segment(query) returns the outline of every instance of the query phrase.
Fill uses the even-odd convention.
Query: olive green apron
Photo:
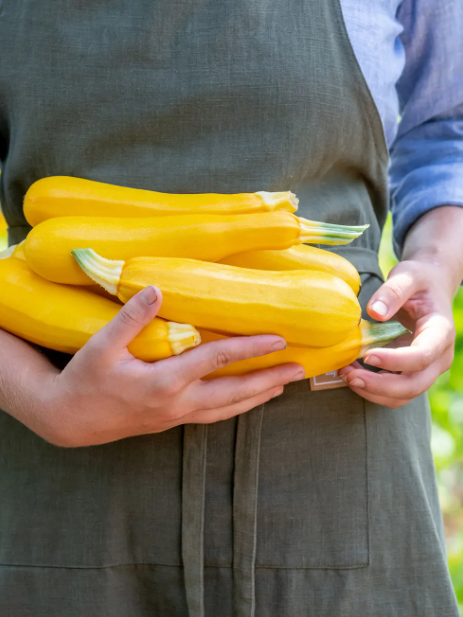
[[[0,614],[18,617],[166,616],[193,617],[386,617],[456,617],[458,612],[447,570],[443,531],[430,446],[430,417],[424,397],[394,412],[367,402],[346,389],[311,393],[307,382],[288,385],[283,396],[233,420],[207,426],[190,426],[91,448],[61,449],[46,443],[5,413],[0,414]],[[0,155],[4,165],[0,190],[13,244],[29,231],[22,213],[22,197],[31,183],[47,175],[69,175],[166,192],[231,192],[293,189],[301,199],[301,214],[315,219],[352,224],[369,223],[371,228],[353,245],[340,251],[358,267],[363,279],[362,304],[380,284],[377,250],[388,204],[387,179],[388,158],[380,120],[349,43],[338,0],[131,0],[2,0],[0,22]]]

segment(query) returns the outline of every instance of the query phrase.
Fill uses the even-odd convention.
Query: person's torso
[[[44,176],[67,175],[168,192],[225,192],[292,189],[300,197],[300,213],[313,219],[371,225],[348,254],[364,276],[362,303],[380,284],[376,253],[387,208],[387,154],[381,122],[350,45],[338,0],[249,0],[98,0],[3,0],[0,18],[0,157],[4,163],[0,193],[10,227],[10,241],[19,241],[28,231],[22,212],[22,197],[31,183]],[[393,567],[382,561],[382,546],[405,554],[402,565],[412,556],[410,530],[401,524],[387,525],[399,482],[402,520],[414,513],[412,530],[418,538],[431,538],[438,510],[428,442],[429,420],[421,400],[396,414],[362,400],[350,391],[310,392],[306,382],[289,386],[284,396],[235,420],[210,425],[206,458],[205,430],[197,449],[188,426],[96,447],[67,450],[49,445],[5,413],[0,413],[0,492],[4,496],[0,513],[0,607],[33,606],[37,614],[49,614],[49,599],[41,600],[43,610],[37,612],[37,588],[44,599],[67,585],[38,584],[41,568],[53,566],[53,572],[72,571],[73,593],[52,603],[61,614],[70,614],[81,597],[100,608],[124,589],[124,614],[152,614],[153,608],[140,608],[139,591],[126,593],[132,583],[131,567],[153,566],[173,577],[184,567],[188,598],[198,595],[204,565],[223,571],[235,565],[235,595],[238,615],[253,614],[255,568],[279,577],[269,611],[261,598],[263,614],[281,614],[282,599],[295,606],[294,615],[317,609],[315,579],[323,571],[321,596],[325,614],[358,615],[361,601],[353,571],[361,571],[363,595],[375,599],[378,584],[384,593],[403,593]],[[411,572],[443,551],[439,537],[411,562]],[[95,573],[129,565],[124,580],[102,585]],[[19,594],[18,566],[32,566],[35,583]],[[184,610],[183,576],[164,592]],[[293,582],[304,574],[303,593]],[[390,451],[403,465],[390,466]],[[437,584],[447,584],[442,565]],[[85,584],[79,572],[93,570]],[[231,614],[230,602],[224,601],[224,614]],[[406,607],[418,605],[413,594]],[[167,580],[160,575],[155,591]]]
[[[299,1],[295,3],[243,2],[151,2],[143,0],[127,4],[117,0],[95,3],[69,1],[61,3],[3,0],[0,28],[3,49],[0,59],[0,130],[4,168],[1,197],[14,242],[28,231],[22,213],[22,198],[31,182],[48,175],[73,175],[108,182],[168,192],[238,192],[262,190],[293,190],[300,196],[301,214],[311,218],[351,224],[370,223],[370,230],[356,245],[376,251],[387,208],[386,166],[387,156],[380,119],[350,46],[338,2],[322,3]]]

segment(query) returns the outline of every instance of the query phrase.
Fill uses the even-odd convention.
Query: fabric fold
[[[182,492],[182,555],[184,570],[185,588],[189,617],[204,617],[204,518],[207,450],[207,425],[201,424],[187,424],[184,428]]]
[[[233,575],[234,597],[234,617],[255,617],[255,568],[257,537],[257,505],[261,434],[264,405],[253,410],[239,416],[235,453],[234,493],[233,508]]]

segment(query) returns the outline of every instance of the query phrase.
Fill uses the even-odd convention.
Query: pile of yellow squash
[[[37,345],[74,354],[90,337],[114,317],[123,303],[149,284],[158,285],[164,296],[159,316],[137,336],[128,349],[136,357],[150,362],[183,352],[201,343],[235,335],[279,334],[289,343],[286,350],[231,365],[215,373],[222,375],[240,374],[286,362],[299,362],[309,377],[337,369],[362,356],[370,347],[382,345],[406,332],[399,323],[373,324],[362,320],[358,296],[361,278],[353,265],[343,257],[307,244],[348,244],[366,229],[311,221],[295,216],[298,200],[291,192],[224,194],[166,194],[67,177],[50,177],[35,182],[25,195],[24,214],[33,228],[24,242],[0,254],[0,327]]]

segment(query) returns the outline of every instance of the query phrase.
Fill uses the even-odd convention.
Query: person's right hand
[[[305,378],[303,368],[296,364],[282,365],[240,377],[227,377],[203,382],[201,378],[219,368],[236,361],[267,354],[285,347],[285,342],[280,336],[268,335],[230,338],[202,345],[183,354],[150,364],[134,358],[127,349],[128,344],[156,316],[162,301],[161,291],[154,287],[148,287],[130,300],[110,323],[91,338],[61,373],[53,374],[42,386],[38,412],[29,417],[29,427],[49,442],[64,447],[90,446],[114,441],[131,436],[161,432],[181,424],[192,423],[210,423],[228,419],[251,409],[281,394],[285,384]]]

